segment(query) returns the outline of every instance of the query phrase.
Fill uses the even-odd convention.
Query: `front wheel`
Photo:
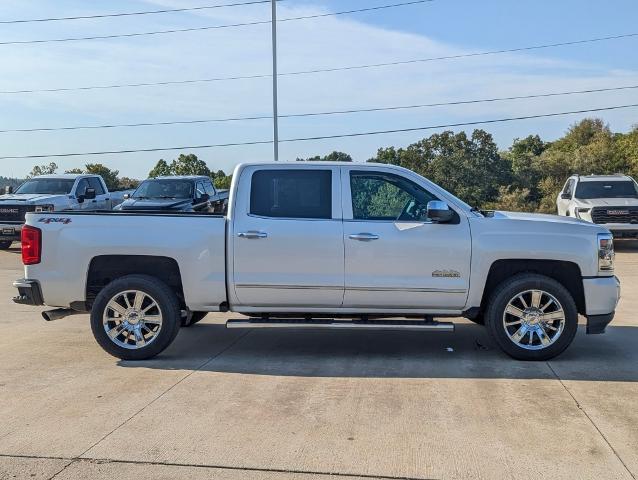
[[[578,312],[573,298],[567,289],[554,279],[539,274],[526,273],[517,275],[498,286],[490,298],[485,317],[487,327],[498,345],[511,357],[521,360],[548,360],[562,353],[572,342],[576,334],[578,322]]]
[[[128,275],[110,283],[97,295],[91,311],[91,326],[94,337],[100,346],[108,353],[123,360],[142,360],[151,358],[159,354],[171,344],[179,331],[181,312],[176,294],[163,282],[153,277],[144,275]]]

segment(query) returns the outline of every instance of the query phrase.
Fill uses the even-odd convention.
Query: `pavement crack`
[[[546,364],[554,376],[559,382],[572,399],[577,407],[596,430],[600,436],[608,446],[619,461],[631,477],[635,480],[637,478],[628,467],[619,454],[605,435],[580,403],[575,397],[547,360]]]
[[[247,335],[250,333],[250,329],[248,331],[234,340],[227,346],[209,358],[196,368],[181,378],[175,383],[166,389],[148,403],[139,409],[110,431],[103,436],[74,458],[75,459],[80,459],[91,450],[130,421],[150,406],[156,402],[195,373],[202,369],[211,362],[232,348]]]

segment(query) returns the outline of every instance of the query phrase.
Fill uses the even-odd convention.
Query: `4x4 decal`
[[[71,218],[65,217],[54,218],[50,217],[43,217],[38,219],[38,222],[47,224],[54,223],[61,223],[66,225],[67,224],[71,223]]]

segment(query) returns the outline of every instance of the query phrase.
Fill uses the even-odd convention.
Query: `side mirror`
[[[446,202],[437,200],[429,201],[427,205],[427,217],[436,223],[445,223],[449,221],[453,218],[454,212],[451,210]]]
[[[11,185],[7,185],[6,187],[5,185],[4,193],[7,194],[12,194],[13,192],[13,187]]]
[[[567,200],[571,199],[571,193],[561,192],[560,198],[563,199]]]
[[[91,200],[96,198],[96,192],[94,188],[87,188],[84,195],[84,198],[87,199]]]
[[[200,203],[207,202],[210,200],[210,196],[207,194],[202,194],[199,199],[199,201]]]
[[[125,193],[123,196],[123,199],[126,200],[130,199],[131,195],[129,193]]]

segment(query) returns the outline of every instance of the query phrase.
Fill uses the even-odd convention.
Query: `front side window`
[[[638,193],[635,182],[628,180],[622,180],[618,181],[582,181],[577,185],[575,197],[579,199],[614,198],[638,198]]]
[[[78,186],[76,192],[76,196],[84,196],[86,193],[86,191],[89,187],[89,183],[87,179],[81,179],[78,184]]]
[[[250,204],[250,213],[259,216],[279,218],[328,219],[332,218],[332,172],[328,170],[291,169],[287,170],[274,169],[257,171],[252,176]]]
[[[352,199],[353,219],[359,220],[406,221],[427,221],[427,205],[429,201],[438,200],[438,198],[413,182],[398,175],[380,172],[351,171],[350,176],[350,182]]]
[[[573,179],[569,179],[571,180],[568,180],[564,188],[564,194],[571,196],[573,193],[573,187],[575,182]]]
[[[51,178],[47,179],[45,178],[37,179],[28,180],[19,187],[15,192],[17,194],[52,194],[57,195],[70,193],[75,182],[75,179],[57,179]]]
[[[105,192],[101,182],[97,177],[89,177],[88,179],[90,187],[94,189],[96,193],[96,195],[103,195]]]
[[[216,193],[212,183],[208,182],[204,182],[204,188],[206,193],[212,198],[215,194]]]

